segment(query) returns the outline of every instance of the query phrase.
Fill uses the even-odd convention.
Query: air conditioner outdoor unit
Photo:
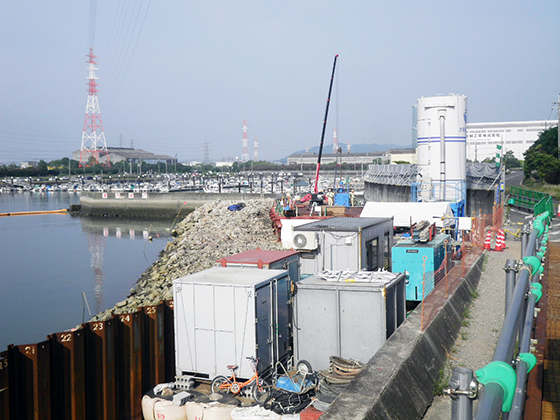
[[[313,250],[318,247],[317,238],[316,232],[295,232],[292,239],[293,244],[295,249],[308,250]]]

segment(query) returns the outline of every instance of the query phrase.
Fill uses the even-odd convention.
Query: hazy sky
[[[182,161],[203,159],[205,141],[212,161],[241,156],[242,122],[247,119],[251,158],[253,139],[258,138],[260,159],[274,160],[319,144],[333,59],[339,54],[325,144],[331,144],[333,128],[338,127],[340,143],[393,143],[409,147],[412,136],[412,107],[420,96],[454,93],[468,96],[468,121],[478,122],[556,119],[552,106],[560,92],[560,2],[503,0],[446,1],[220,0],[97,0],[94,25],[89,0],[0,0],[0,163],[61,158],[80,148],[87,100],[86,56],[91,45],[98,57],[99,101],[108,146],[130,146],[177,157]]]

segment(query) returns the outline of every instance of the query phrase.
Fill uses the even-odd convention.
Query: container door
[[[288,303],[290,299],[290,281],[288,281],[288,277],[284,276],[283,278],[279,279],[275,282],[275,305],[274,305],[276,316],[275,338],[276,342],[275,349],[275,362],[278,361],[286,362],[290,355],[291,351],[290,316],[290,307]]]
[[[257,355],[259,362],[259,371],[263,373],[274,365],[273,354],[272,325],[273,321],[272,312],[273,307],[272,292],[272,284],[268,283],[256,290],[256,333]]]

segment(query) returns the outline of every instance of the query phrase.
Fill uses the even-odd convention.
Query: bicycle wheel
[[[297,371],[300,375],[305,376],[309,374],[313,371],[311,364],[308,361],[304,360],[299,360],[296,366]]]
[[[271,389],[269,384],[260,378],[255,382],[252,391],[253,399],[260,405],[264,404],[264,403],[268,398],[270,394]]]
[[[229,389],[229,388],[224,387],[220,387],[224,384],[225,384],[229,382],[227,377],[221,375],[216,377],[212,380],[211,387],[212,394],[213,393],[227,393]]]

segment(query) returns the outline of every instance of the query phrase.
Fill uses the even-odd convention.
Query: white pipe
[[[445,110],[439,110],[440,132],[440,193],[439,197],[440,201],[445,201],[445,180],[446,182],[445,167]]]

